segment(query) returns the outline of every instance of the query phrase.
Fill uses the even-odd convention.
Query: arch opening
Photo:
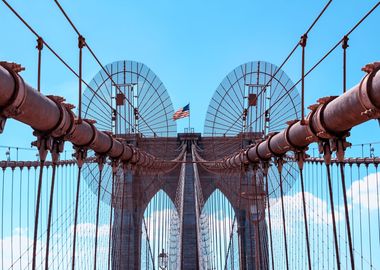
[[[239,260],[238,233],[237,229],[238,227],[235,210],[225,195],[217,188],[208,198],[202,210],[202,215],[209,229],[208,249],[209,251],[208,261],[209,269],[240,269]]]
[[[161,269],[160,266],[166,263],[168,266],[164,269],[169,269],[169,263],[171,258],[170,245],[171,234],[176,233],[171,231],[171,221],[172,217],[177,211],[172,201],[166,193],[166,192],[161,189],[154,195],[145,209],[142,219],[141,232],[142,232],[141,243],[141,269]]]

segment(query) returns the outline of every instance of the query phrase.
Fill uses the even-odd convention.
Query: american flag
[[[190,104],[188,104],[182,108],[179,108],[173,115],[173,120],[175,121],[182,118],[189,117],[190,113]]]

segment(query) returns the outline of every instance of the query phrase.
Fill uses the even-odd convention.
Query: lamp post
[[[160,270],[161,269],[167,269],[168,263],[168,256],[165,252],[163,248],[161,252],[158,256],[158,261]]]

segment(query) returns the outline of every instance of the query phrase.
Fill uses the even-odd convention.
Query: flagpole
[[[188,103],[189,105],[189,120],[188,125],[189,123],[188,129],[190,134],[190,119],[191,115],[190,108],[190,102]]]

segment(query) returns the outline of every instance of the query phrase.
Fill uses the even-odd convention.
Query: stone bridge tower
[[[125,175],[120,173],[117,182],[117,198],[114,204],[114,216],[112,253],[113,269],[140,269],[142,224],[142,218],[146,207],[152,198],[160,189],[164,190],[171,200],[174,201],[180,173],[178,167],[165,175],[158,177],[144,174],[135,170],[133,177],[131,171],[134,167],[128,167]],[[252,211],[264,206],[265,201],[259,201],[253,198],[252,191],[254,180],[258,183],[262,182],[262,174],[258,173],[255,177],[252,172],[244,172],[244,176],[222,176],[211,173],[198,165],[199,178],[205,202],[217,188],[223,193],[231,204],[237,216],[238,224],[239,250],[241,269],[257,270],[262,269],[268,269],[268,261],[267,232],[265,220]],[[185,165],[184,195],[183,200],[184,208],[183,212],[182,259],[182,269],[199,269],[199,259],[197,237],[196,211],[193,163],[189,162]],[[209,146],[210,138],[202,138],[200,134],[179,134],[177,138],[172,138],[167,142],[167,146],[173,154],[180,144],[187,144],[187,161],[192,161],[191,143],[195,143],[206,151]],[[155,139],[144,139],[140,138],[135,142],[140,149],[153,150],[152,145],[156,144]],[[230,142],[236,144],[237,138],[229,138]],[[237,183],[243,181],[241,187]],[[153,155],[160,156],[158,152]],[[258,184],[257,189],[262,188]]]

